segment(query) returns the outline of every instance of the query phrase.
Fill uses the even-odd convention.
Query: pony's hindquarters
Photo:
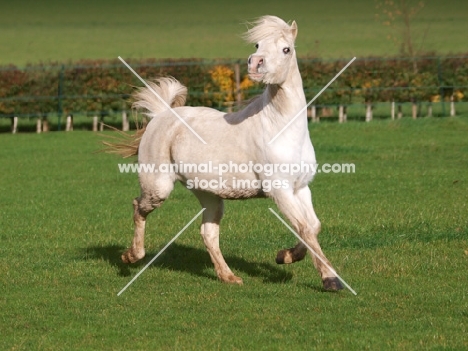
[[[133,263],[145,257],[144,240],[146,218],[154,209],[161,206],[173,189],[175,178],[173,174],[158,173],[154,168],[155,165],[165,161],[170,162],[168,152],[160,159],[154,157],[155,150],[150,149],[154,146],[153,135],[147,133],[147,126],[137,131],[126,143],[107,145],[114,148],[114,152],[126,156],[139,155],[139,166],[146,166],[138,168],[141,192],[140,196],[133,201],[134,213],[133,217],[135,226],[133,239],[131,247],[121,256],[124,263]],[[167,110],[184,105],[186,99],[187,89],[174,78],[162,78],[156,81],[148,83],[149,87],[139,89],[133,96],[134,100],[133,108],[144,110],[144,114],[150,118],[157,118]]]
[[[187,88],[174,78],[170,77],[164,77],[152,82],[147,82],[148,86],[138,89],[132,96],[133,102],[132,107],[151,119],[158,116],[165,111],[184,105],[186,100],[187,92]],[[121,133],[121,140],[116,142],[103,142],[107,147],[104,151],[110,153],[118,154],[124,158],[138,155],[142,137],[146,131],[146,126],[139,127],[137,122],[137,130],[132,136],[125,133]]]

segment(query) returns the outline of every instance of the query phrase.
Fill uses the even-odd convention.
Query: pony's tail
[[[150,118],[154,118],[158,114],[167,110],[169,105],[172,109],[173,108],[185,105],[187,93],[187,88],[174,78],[172,77],[165,77],[157,79],[153,82],[148,82],[149,88],[147,87],[141,88],[133,94],[133,98],[134,102],[132,108],[139,110],[143,110],[145,115]]]
[[[168,110],[168,106],[173,108],[185,105],[187,93],[187,88],[174,78],[170,77],[164,77],[158,79],[153,82],[148,82],[150,88],[146,87],[138,89],[132,96],[133,103],[132,108],[136,110],[140,110],[146,116],[151,119],[156,117],[162,112]],[[135,133],[130,135],[119,131],[120,135],[117,142],[103,142],[106,147],[103,151],[109,153],[117,154],[125,158],[137,155],[141,139],[146,129],[146,125],[141,126],[137,122],[137,129]]]

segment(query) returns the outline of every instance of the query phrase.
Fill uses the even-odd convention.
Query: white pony
[[[253,100],[241,111],[227,114],[210,108],[200,107],[184,107],[187,89],[173,78],[163,78],[149,84],[169,106],[170,110],[149,88],[142,88],[135,95],[134,107],[143,111],[151,119],[145,128],[138,131],[130,142],[111,145],[114,151],[124,156],[138,155],[138,164],[169,165],[164,172],[140,172],[141,195],[133,201],[135,230],[132,245],[121,257],[126,264],[135,262],[145,257],[144,240],[145,222],[148,214],[162,205],[172,191],[176,180],[185,185],[195,194],[204,209],[201,230],[201,234],[218,276],[222,282],[242,284],[242,279],[236,276],[227,265],[219,248],[219,226],[223,213],[223,199],[244,199],[258,197],[267,197],[273,199],[281,211],[291,222],[295,230],[325,263],[311,255],[314,263],[321,276],[324,288],[328,290],[340,290],[342,286],[331,265],[324,255],[317,240],[321,225],[312,206],[311,192],[308,186],[314,175],[314,170],[293,172],[285,171],[284,165],[315,164],[315,154],[309,136],[305,106],[306,102],[294,46],[298,30],[295,21],[290,25],[275,16],[265,16],[258,19],[245,35],[247,41],[256,44],[257,51],[248,58],[248,70],[250,79],[267,84],[264,92]],[[277,264],[292,263],[303,259],[307,251],[306,246],[300,243],[293,248],[279,251],[276,258]],[[303,111],[273,142],[269,143],[301,110]],[[211,164],[211,169],[201,171],[199,167],[182,167],[182,165],[204,165]],[[275,165],[275,172],[265,172],[268,166]],[[175,114],[181,117],[191,129],[179,121]],[[192,130],[204,140],[205,145]]]

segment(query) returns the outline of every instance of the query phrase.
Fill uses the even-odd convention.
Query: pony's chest
[[[310,163],[315,163],[315,154],[314,149],[309,139],[301,141],[303,142],[288,145],[286,144],[278,144],[266,149],[263,154],[266,159],[271,163],[284,164],[295,164],[303,162]]]

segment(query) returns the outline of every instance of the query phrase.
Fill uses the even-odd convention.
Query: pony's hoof
[[[286,250],[282,250],[278,251],[277,255],[276,260],[275,260],[277,264],[288,264],[293,263],[293,258],[291,254],[291,250],[289,249],[284,249]]]
[[[127,264],[134,263],[142,259],[145,255],[145,251],[143,250],[137,250],[133,248],[131,248],[126,251],[126,252],[122,254],[121,258],[123,262]]]
[[[289,264],[303,260],[307,252],[306,248],[299,245],[298,244],[295,248],[286,249],[278,251],[276,259],[276,263],[279,264]]]
[[[336,277],[330,277],[323,279],[323,286],[325,290],[332,291],[338,291],[343,289],[343,286],[339,279]]]
[[[219,278],[225,283],[232,284],[243,285],[243,280],[239,277],[236,276],[232,274],[232,275],[225,276]]]

